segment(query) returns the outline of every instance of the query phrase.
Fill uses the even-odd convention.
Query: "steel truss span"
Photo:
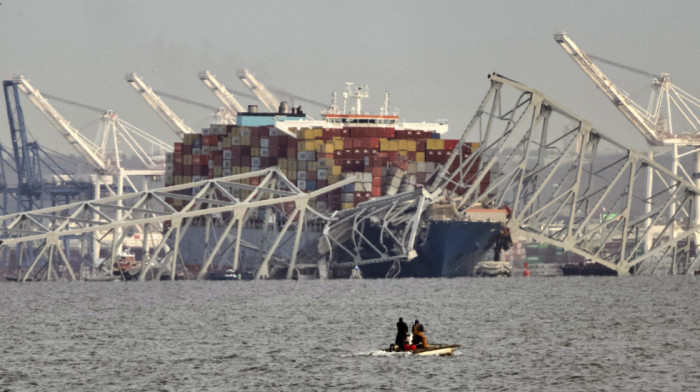
[[[105,278],[113,276],[125,239],[135,232],[141,233],[145,252],[139,279],[176,279],[179,275],[188,278],[202,278],[212,262],[222,258],[235,269],[239,262],[241,245],[248,246],[241,236],[242,229],[260,209],[268,209],[286,214],[286,222],[278,231],[271,247],[259,250],[262,257],[256,273],[257,278],[267,278],[271,262],[285,264],[291,272],[295,270],[302,231],[306,230],[306,221],[314,217],[329,219],[308,206],[308,201],[320,195],[355,181],[351,178],[310,193],[303,193],[276,168],[272,167],[254,172],[78,203],[8,215],[0,216],[0,249],[14,246],[18,248],[17,255],[34,254],[30,260],[18,260],[18,265],[28,266],[17,277],[20,281],[35,280],[52,280],[60,277],[74,279],[80,278],[66,255],[66,241],[78,239],[89,247],[95,237],[99,243],[107,244],[107,256],[100,258],[95,266],[89,257],[84,257],[83,263],[100,271]],[[209,235],[209,229],[202,247],[203,264],[199,274],[194,276],[186,269],[180,254],[180,242],[192,225],[204,225],[208,228],[218,223],[224,229],[217,232],[221,235]],[[293,250],[290,255],[283,254],[278,247],[288,232],[295,232]],[[184,206],[179,211],[172,207],[173,200],[180,200]],[[23,252],[22,248],[31,248],[33,252]],[[257,180],[260,184],[256,186],[248,184]]]
[[[480,148],[467,157],[453,153],[445,167],[458,167],[452,171],[443,168],[437,184],[444,189],[458,189],[469,185],[463,180],[478,183],[490,173],[491,181],[487,188],[469,187],[456,203],[461,210],[478,201],[510,206],[512,213],[508,225],[511,231],[521,233],[535,241],[560,247],[617,271],[619,275],[636,274],[692,274],[695,264],[697,226],[694,217],[697,212],[696,197],[700,191],[694,184],[676,175],[640,152],[626,148],[607,133],[596,129],[587,121],[538,91],[497,74],[491,74],[491,87],[462,137],[460,145],[468,138],[480,141]],[[644,196],[645,178],[650,175],[661,181],[649,198]]]

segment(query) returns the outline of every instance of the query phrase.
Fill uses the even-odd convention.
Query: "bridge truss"
[[[276,168],[269,168],[260,171],[100,199],[8,215],[0,217],[1,232],[0,249],[17,245],[33,249],[34,258],[17,264],[29,266],[17,276],[18,280],[53,280],[59,278],[78,279],[78,274],[66,254],[65,239],[79,239],[85,244],[89,244],[94,236],[110,243],[108,254],[95,266],[107,276],[114,276],[125,239],[135,232],[143,233],[142,241],[145,252],[139,276],[140,280],[168,278],[174,280],[178,275],[187,278],[203,278],[212,262],[224,256],[236,270],[241,257],[240,247],[248,245],[242,238],[242,230],[248,221],[258,216],[259,209],[270,209],[286,216],[284,225],[275,231],[273,245],[266,249],[258,249],[262,257],[256,275],[257,279],[267,277],[271,261],[284,263],[292,272],[295,268],[301,233],[305,230],[308,212],[313,216],[328,218],[308,206],[309,200],[354,181],[348,179],[310,193],[303,193]],[[204,262],[198,275],[194,276],[185,267],[181,255],[180,243],[194,224],[207,227],[201,258]],[[295,231],[292,254],[280,253],[279,244],[290,237],[284,234]],[[220,227],[218,234],[210,234],[209,228],[218,223]],[[180,209],[173,208],[178,199],[184,206]]]
[[[497,206],[505,205],[513,210],[508,225],[512,232],[523,234],[537,242],[550,244],[581,255],[616,271],[620,274],[691,274],[696,264],[696,234],[698,230],[693,217],[698,213],[694,198],[700,191],[694,184],[676,175],[640,152],[630,149],[539,91],[494,73],[490,75],[491,87],[463,135],[457,149],[468,138],[478,139],[482,146],[469,157],[453,153],[440,174],[435,187],[446,190],[446,196],[454,198],[458,209],[463,210],[476,202],[490,203]],[[648,198],[644,196],[644,179],[648,171],[662,182]],[[478,183],[489,174],[492,180],[487,188],[467,187],[467,182]],[[467,189],[463,195],[457,196],[454,191],[461,188]],[[651,238],[649,249],[645,249],[645,238]]]

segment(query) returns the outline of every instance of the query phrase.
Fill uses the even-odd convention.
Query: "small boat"
[[[497,261],[483,261],[476,264],[474,276],[479,277],[497,277],[501,276],[510,277],[511,275],[511,266],[509,262]]]
[[[458,344],[430,344],[425,347],[418,347],[414,349],[400,351],[395,349],[396,345],[392,345],[387,349],[382,350],[388,352],[407,352],[415,355],[424,356],[451,356],[457,348],[462,346]]]

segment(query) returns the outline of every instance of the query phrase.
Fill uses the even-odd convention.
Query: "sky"
[[[372,95],[363,108],[377,112],[383,103],[384,90],[391,93],[391,106],[397,108],[403,120],[412,122],[448,119],[450,126],[449,138],[459,138],[489,88],[488,73],[496,72],[535,88],[586,119],[613,138],[640,150],[646,148],[642,138],[552,38],[554,33],[566,31],[586,52],[654,73],[668,72],[678,86],[693,94],[700,95],[700,80],[697,76],[698,53],[695,38],[700,34],[700,2],[694,1],[383,1],[310,1],[68,0],[2,0],[0,6],[0,73],[4,79],[23,73],[40,92],[100,108],[114,110],[122,119],[171,144],[177,137],[125,81],[125,73],[136,72],[154,89],[213,106],[222,106],[196,75],[210,69],[231,91],[249,93],[235,75],[240,69],[249,69],[265,86],[329,104],[333,89],[341,93],[347,81],[368,85]],[[21,98],[28,129],[41,144],[66,154],[73,150],[26,97]],[[648,97],[650,78],[601,65],[602,69],[634,98],[645,104]],[[91,138],[96,133],[98,113],[50,100],[66,119]],[[212,117],[212,111],[163,97],[164,101],[193,129],[205,128]],[[0,142],[11,149],[6,111],[1,110]],[[318,119],[321,108],[302,103],[307,113]],[[258,103],[252,99],[238,96],[243,105]]]

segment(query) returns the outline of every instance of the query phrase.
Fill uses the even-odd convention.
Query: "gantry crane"
[[[160,98],[136,73],[130,73],[125,76],[125,78],[128,82],[141,96],[163,120],[182,140],[186,134],[194,134],[195,132],[185,124],[183,120],[174,113]]]
[[[56,128],[59,132],[73,147],[77,151],[101,174],[106,174],[108,171],[107,163],[95,152],[95,146],[77,130],[45,99],[37,89],[36,90],[22,74],[13,78],[21,90],[35,105]]]
[[[244,112],[245,109],[226,88],[223,84],[222,85],[208,69],[199,73],[199,78],[216,96],[224,105],[225,109],[235,118],[239,112]]]
[[[670,146],[672,155],[672,171],[676,176],[681,170],[684,176],[700,187],[700,117],[693,112],[693,108],[700,109],[700,100],[673,84],[668,73],[656,75],[586,54],[566,33],[554,34],[554,38],[587,75],[618,109],[637,129],[651,146]],[[653,77],[652,82],[652,91],[647,109],[643,108],[632,100],[603,73],[593,62],[592,58]],[[686,128],[681,130],[673,129],[672,113],[674,108],[685,120]],[[690,175],[680,164],[679,158],[694,154],[695,161]],[[646,195],[647,200],[651,199],[653,178],[648,173]],[[692,210],[692,219],[696,224],[700,223],[700,213]],[[691,147],[691,150],[678,155],[678,146]],[[696,203],[700,202],[700,196],[695,195]],[[669,212],[672,216],[675,212],[673,206]],[[648,155],[653,159],[653,151]],[[651,208],[647,204],[647,211]],[[697,245],[700,238],[696,238]]]
[[[262,83],[260,83],[246,68],[238,73],[238,77],[259,99],[269,112],[276,112],[279,110],[280,102]]]

